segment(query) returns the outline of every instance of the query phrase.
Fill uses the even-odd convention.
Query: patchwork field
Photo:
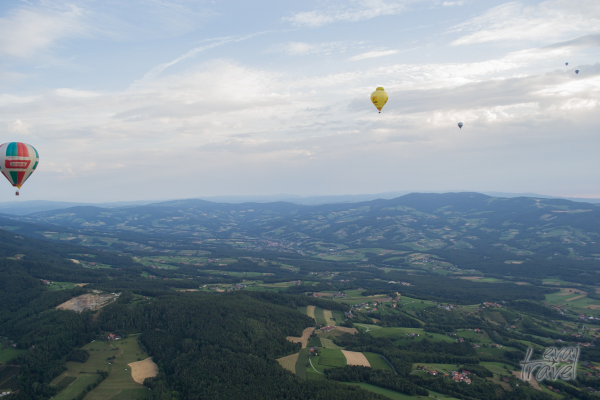
[[[96,341],[82,347],[90,352],[90,357],[86,363],[66,362],[68,370],[52,381],[51,384],[57,386],[67,386],[53,399],[58,400],[71,400],[85,390],[88,385],[96,382],[99,376],[96,371],[108,371],[108,377],[86,395],[85,400],[116,400],[137,399],[149,396],[149,391],[142,385],[133,380],[131,367],[127,364],[149,358],[139,346],[136,335],[128,338],[117,342]]]

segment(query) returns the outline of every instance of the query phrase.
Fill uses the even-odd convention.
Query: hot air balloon
[[[566,61],[565,66],[568,66],[568,62],[567,63]]]
[[[388,96],[383,87],[377,87],[375,91],[371,94],[371,100],[372,102],[379,111],[381,114],[381,110],[386,103],[388,99]]]
[[[37,167],[39,162],[39,156],[37,151],[33,146],[19,142],[11,142],[0,145],[0,170],[2,173],[14,187],[20,188],[31,175]],[[15,195],[19,195],[18,189]]]
[[[459,122],[458,125],[458,126],[461,130],[463,126],[463,122]]]
[[[575,70],[575,73],[578,74],[579,72],[579,70]]]

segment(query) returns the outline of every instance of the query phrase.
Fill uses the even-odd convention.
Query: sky
[[[4,142],[19,141],[33,145],[40,154],[39,167],[23,187],[19,199],[94,202],[187,198],[223,195],[266,195],[284,193],[304,196],[374,193],[397,191],[445,191],[452,190],[524,192],[573,197],[600,197],[600,0],[499,1],[495,0],[309,0],[301,1],[168,0],[3,0],[0,4],[0,134]],[[370,93],[382,85],[390,97],[380,115],[370,101]],[[4,179],[0,184],[0,201],[15,201],[14,190]]]

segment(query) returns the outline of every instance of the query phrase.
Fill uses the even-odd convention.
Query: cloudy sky
[[[600,197],[600,0],[499,1],[495,0],[307,0],[303,1],[175,0],[5,0],[0,3],[0,133],[4,141],[22,141],[35,146],[40,154],[40,166],[22,189],[20,200],[105,201],[181,198],[221,195],[264,195],[282,193],[301,195],[357,194],[407,190],[438,191],[455,190],[529,192],[563,196]],[[369,94],[379,85],[389,93],[389,101],[380,115],[370,102]],[[14,201],[14,191],[4,179],[0,185],[0,201]]]

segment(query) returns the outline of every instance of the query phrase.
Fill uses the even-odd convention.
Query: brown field
[[[345,333],[349,333],[354,334],[358,333],[358,330],[355,328],[350,328],[346,327],[336,326],[336,330],[338,330]]]
[[[316,307],[314,306],[307,306],[307,315],[312,318],[316,320],[314,312]]]
[[[381,320],[373,318],[372,319],[373,323],[376,324]]]
[[[595,305],[596,304],[592,305],[589,305],[584,308],[596,309],[600,308],[600,305]]]
[[[567,301],[571,301],[579,299],[583,297],[586,297],[585,293],[584,295],[577,296],[572,298],[567,299]]]
[[[316,327],[309,327],[304,330],[302,336],[300,337],[293,337],[289,336],[285,338],[292,343],[300,343],[302,344],[302,348],[306,348],[308,340],[311,335],[314,331]]]
[[[195,292],[199,290],[197,289],[179,289],[176,291],[185,292]]]
[[[369,362],[363,353],[358,352],[354,352],[345,350],[341,350],[344,355],[345,356],[347,361],[347,365],[353,365],[360,366],[371,367]]]
[[[535,374],[531,374],[529,381],[528,381],[531,386],[535,389],[541,391],[543,391],[542,390],[537,381],[534,377]],[[512,371],[512,374],[519,379],[521,379],[521,372],[519,371]]]
[[[521,285],[529,285],[529,283],[527,282],[517,282],[514,284]]]
[[[155,377],[158,373],[158,366],[153,362],[152,357],[149,357],[144,360],[127,364],[131,369],[132,376],[133,380],[137,383],[142,384],[146,378]]]
[[[574,294],[572,293],[582,294],[586,294],[588,293],[579,289],[571,288],[562,288],[561,291],[561,293],[556,294],[560,296],[566,296]]]
[[[471,280],[478,280],[483,278],[480,276],[466,276],[464,277],[460,277],[460,279]]]
[[[322,297],[333,297],[333,293],[318,292],[317,294],[321,296]]]
[[[290,371],[295,374],[295,367],[299,354],[300,353],[296,353],[296,354],[291,355],[277,359],[277,360],[281,366],[285,369]]]

